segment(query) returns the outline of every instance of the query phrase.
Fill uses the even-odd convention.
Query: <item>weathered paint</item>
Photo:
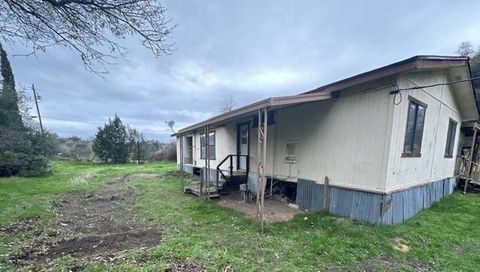
[[[403,91],[401,104],[393,106],[393,121],[386,179],[386,187],[387,191],[399,190],[429,182],[447,178],[453,176],[455,165],[455,160],[457,152],[460,135],[460,125],[463,120],[452,92],[455,90],[450,86],[438,86],[433,88]],[[421,151],[421,157],[402,157],[409,100],[407,96],[412,96],[428,105],[426,112]],[[398,84],[400,88],[434,84],[448,81],[447,73],[443,71],[431,72],[411,73],[398,77]],[[451,158],[445,158],[445,149],[447,138],[448,126],[450,118],[458,122],[454,147],[454,156]]]
[[[323,208],[323,193],[324,187],[322,184],[318,184],[313,181],[299,179],[297,187],[297,198],[296,202],[300,208],[304,209],[315,210],[319,210]]]
[[[328,211],[332,214],[357,220],[377,224],[384,224],[388,225],[401,223],[410,218],[420,211],[430,206],[444,197],[453,193],[455,185],[455,178],[447,178],[417,187],[389,194],[383,194],[359,191],[342,188],[332,187],[329,190],[329,202]],[[300,208],[312,211],[317,211],[322,209],[323,195],[324,185],[307,180],[299,180],[297,186],[297,197],[296,202]],[[387,203],[382,214],[382,202]]]
[[[388,135],[388,115],[384,114],[388,111],[390,100],[389,88],[365,93],[348,93],[344,96],[336,99],[294,106],[275,111],[275,125],[268,127],[268,150],[266,171],[268,175],[278,179],[295,182],[299,179],[314,180],[322,184],[326,175],[333,184],[361,189],[383,190],[384,145],[388,145],[386,136]],[[293,164],[286,161],[286,143],[297,143],[297,161]],[[251,148],[256,151],[256,129],[252,129]],[[251,165],[256,165],[256,154],[251,154]]]

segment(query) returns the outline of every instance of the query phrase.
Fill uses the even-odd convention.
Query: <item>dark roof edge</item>
[[[343,89],[350,82],[352,86],[359,84],[357,81],[361,81],[361,79],[367,79],[364,81],[370,81],[369,77],[374,77],[372,76],[378,75],[380,78],[383,73],[386,77],[389,71],[393,74],[400,72],[403,70],[408,70],[418,68],[426,68],[421,66],[421,61],[435,61],[439,62],[452,61],[467,61],[467,64],[469,59],[470,58],[461,56],[447,56],[425,55],[419,55],[391,64],[355,75],[314,89],[300,94],[306,94],[318,92],[335,89],[336,86],[339,89]],[[446,64],[445,67],[449,67]],[[400,69],[403,67],[405,69]]]

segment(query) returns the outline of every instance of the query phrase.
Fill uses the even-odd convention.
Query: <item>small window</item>
[[[209,133],[208,144],[208,151],[209,159],[215,159],[215,146],[216,144],[215,133],[214,131]],[[200,151],[201,159],[205,159],[206,152],[207,150],[205,133],[201,133],[203,134],[200,134]]]
[[[427,105],[417,100],[412,97],[409,97],[409,103],[407,120],[405,137],[404,148],[403,152],[402,157],[421,157],[421,147],[423,135],[424,125],[425,118]]]
[[[287,143],[286,146],[286,158],[285,156],[286,163],[292,163],[292,164],[297,162],[297,154],[298,144],[296,143]]]
[[[454,147],[455,143],[456,130],[457,126],[457,122],[451,119],[449,121],[447,136],[445,154],[445,158],[452,158],[453,156]]]

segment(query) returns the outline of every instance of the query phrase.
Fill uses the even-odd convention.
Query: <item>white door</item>
[[[249,124],[246,124],[238,126],[238,155],[248,155],[249,135]],[[238,159],[238,170],[241,170],[246,171],[247,165],[247,157],[245,156],[239,156]]]

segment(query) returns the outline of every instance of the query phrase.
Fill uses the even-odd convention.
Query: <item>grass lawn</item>
[[[120,258],[108,264],[91,260],[80,268],[89,271],[118,270],[163,270],[170,267],[172,263],[180,263],[185,266],[174,266],[179,270],[191,271],[203,269],[213,271],[341,271],[345,270],[358,271],[398,270],[475,271],[480,270],[480,196],[455,194],[434,205],[403,224],[391,227],[367,225],[321,213],[302,214],[287,222],[269,224],[265,235],[259,234],[258,225],[238,212],[219,206],[213,201],[208,201],[181,194],[179,179],[171,174],[155,180],[134,179],[128,184],[139,194],[133,204],[126,207],[126,212],[136,216],[141,221],[158,228],[161,238],[157,246],[135,249],[116,253]],[[42,178],[0,178],[0,228],[19,220],[38,217],[44,230],[55,223],[55,216],[48,208],[64,193],[81,190],[97,190],[110,177],[133,173],[165,173],[176,168],[174,163],[158,163],[142,165],[106,165],[87,163],[55,162],[53,175]],[[9,266],[6,262],[12,252],[12,245],[22,239],[27,240],[33,238],[20,233],[0,236],[0,269],[8,270],[22,267]],[[52,262],[37,266],[60,271],[70,269],[76,262],[75,258],[66,256]],[[409,245],[410,250],[404,253],[394,250],[391,245],[399,238],[404,239]]]

